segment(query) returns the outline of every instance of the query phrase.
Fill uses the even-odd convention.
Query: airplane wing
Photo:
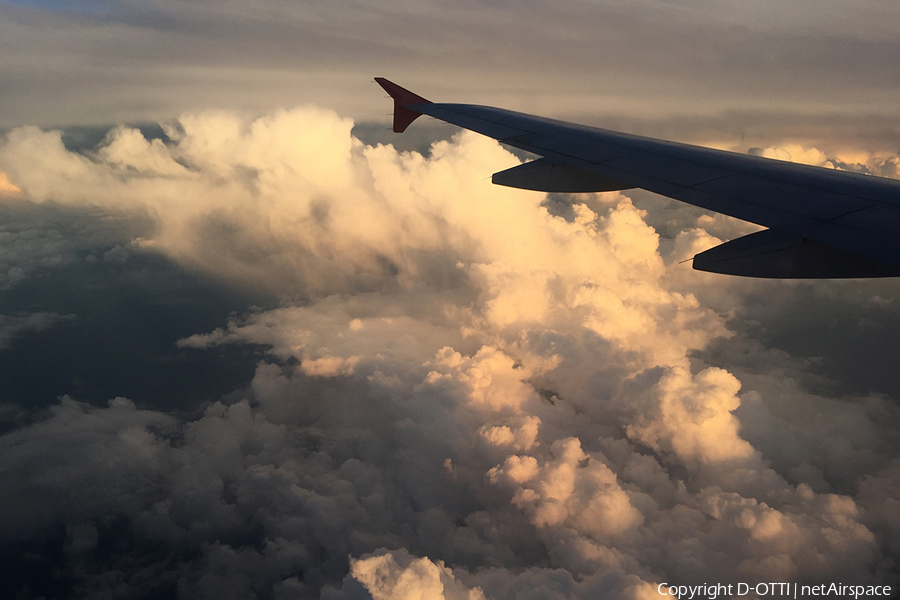
[[[474,105],[433,103],[383,78],[374,78],[394,100],[394,132],[402,132],[422,113],[484,135],[542,157],[492,175],[495,184],[546,192],[592,192],[640,188],[763,226],[767,229],[730,241],[694,256],[693,268],[704,271],[754,277],[795,278],[843,278],[900,276],[900,181],[694,146],[589,127],[497,108]]]

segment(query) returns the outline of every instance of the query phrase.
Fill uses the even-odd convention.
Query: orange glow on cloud
[[[6,173],[0,171],[0,196],[16,196],[21,194],[21,189],[10,181]]]

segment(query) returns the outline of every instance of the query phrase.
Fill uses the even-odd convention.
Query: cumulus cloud
[[[628,195],[612,193],[563,198],[551,213],[545,196],[492,186],[485,176],[518,160],[495,143],[466,132],[432,146],[429,156],[366,144],[351,135],[352,122],[330,111],[306,106],[249,120],[224,111],[190,114],[168,127],[167,141],[148,140],[129,127],[114,128],[100,146],[82,155],[66,150],[58,133],[23,127],[9,132],[0,150],[0,166],[28,202],[97,207],[109,212],[149,215],[155,224],[133,247],[162,253],[203,274],[281,298],[279,308],[252,310],[178,342],[184,351],[205,351],[227,344],[260,344],[269,349],[248,384],[186,419],[142,408],[120,397],[97,409],[66,398],[36,422],[0,437],[3,550],[11,555],[42,540],[62,549],[63,573],[83,591],[117,582],[125,597],[144,589],[185,597],[462,598],[652,598],[659,583],[768,581],[892,583],[899,524],[882,505],[898,487],[894,436],[900,417],[892,401],[878,393],[835,397],[802,385],[803,361],[765,348],[733,320],[755,298],[797,294],[797,284],[741,281],[692,271],[677,261],[742,226],[689,211],[673,216],[668,239],[648,223],[657,218]],[[736,357],[720,349],[742,343]]]
[[[898,175],[897,167],[900,157],[886,153],[876,153],[858,150],[848,150],[836,151],[834,155],[829,157],[826,152],[817,148],[799,144],[784,144],[786,145],[762,148],[754,147],[748,150],[749,154],[770,158],[835,169],[845,170],[894,178]]]
[[[485,596],[479,588],[469,589],[457,582],[451,571],[441,563],[436,564],[426,558],[415,559],[402,551],[395,554],[387,553],[351,561],[351,575],[365,586],[374,600],[484,600]]]

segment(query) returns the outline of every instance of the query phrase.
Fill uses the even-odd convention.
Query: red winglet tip
[[[406,105],[431,103],[430,101],[382,77],[375,77],[375,81],[394,99],[394,108],[393,131],[397,133],[401,133],[422,113],[406,108]]]
[[[402,106],[410,104],[430,103],[430,101],[392,82],[382,77],[375,77],[375,81],[397,102]]]

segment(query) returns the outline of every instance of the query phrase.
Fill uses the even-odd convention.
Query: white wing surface
[[[425,114],[543,157],[493,175],[496,184],[546,192],[590,192],[640,188],[769,228],[723,244],[694,257],[694,269],[744,276],[792,278],[832,278],[900,276],[900,181],[804,165],[632,135],[478,105],[433,103],[383,78],[375,79],[394,98],[394,131],[401,132],[419,115]]]

